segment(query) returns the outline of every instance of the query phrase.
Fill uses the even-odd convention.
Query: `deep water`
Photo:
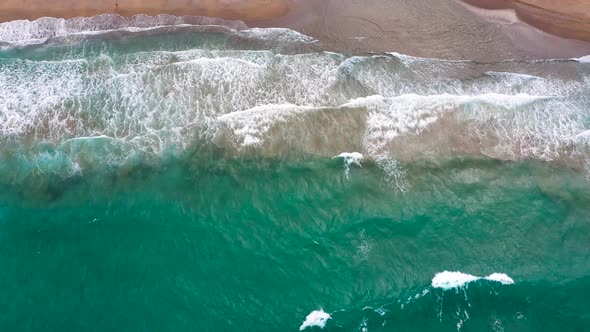
[[[590,307],[584,294],[589,288],[590,190],[584,178],[574,172],[531,162],[505,163],[482,159],[458,159],[438,165],[426,164],[407,165],[408,189],[403,194],[383,182],[384,173],[373,165],[352,169],[346,178],[341,162],[334,160],[278,161],[255,159],[219,159],[196,154],[181,160],[172,160],[156,169],[136,168],[127,173],[80,177],[49,183],[38,178],[24,186],[2,188],[0,211],[0,309],[0,326],[7,331],[141,331],[218,330],[295,331],[311,311],[322,308],[333,315],[324,328],[329,331],[354,331],[363,323],[371,331],[452,331],[461,320],[465,331],[525,331],[584,330],[588,323]],[[506,271],[515,282],[512,286],[479,281],[454,291],[431,288],[431,277],[445,269],[482,276]]]
[[[118,30],[87,35],[61,31],[46,38],[41,34],[7,40],[0,53],[0,331],[400,331],[586,331],[590,325],[590,183],[589,176],[590,134],[589,64],[573,60],[484,64],[413,58],[397,54],[373,56],[326,53],[317,42],[289,30],[241,30],[183,25],[156,29]],[[435,275],[454,285],[441,287]]]

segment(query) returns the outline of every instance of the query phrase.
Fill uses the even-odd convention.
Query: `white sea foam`
[[[217,123],[231,131],[237,147],[243,147],[260,146],[264,141],[267,133],[275,126],[289,123],[289,120],[303,113],[315,111],[318,109],[310,106],[300,106],[289,104],[281,104],[279,105],[265,105],[252,108],[247,110],[234,112],[223,115],[217,118]]]
[[[484,105],[488,104],[499,108],[512,109],[526,106],[536,102],[551,99],[551,96],[534,96],[525,94],[508,95],[493,93],[472,96],[443,94],[439,95],[426,95],[408,94],[390,98],[375,96],[355,99],[341,106],[352,108],[365,107],[369,112],[367,122],[367,128],[364,140],[365,148],[372,157],[382,156],[388,150],[388,145],[400,136],[419,135],[449,113],[456,112],[462,109],[469,109],[474,105],[483,110],[488,110]]]
[[[373,107],[382,105],[390,100],[410,104],[424,101],[428,102],[430,101],[438,103],[457,103],[455,104],[474,102],[484,102],[504,107],[519,107],[533,102],[551,99],[557,97],[550,95],[532,95],[524,93],[511,94],[489,93],[474,95],[466,95],[440,94],[422,95],[410,93],[388,98],[381,95],[376,95],[354,99],[341,106],[355,107],[366,106]]]
[[[589,142],[590,144],[590,130],[586,130],[582,132],[576,135],[575,134],[574,140],[581,142]]]
[[[444,290],[453,289],[463,287],[469,283],[479,280],[484,279],[490,281],[498,282],[505,285],[509,285],[514,284],[514,280],[507,275],[503,273],[493,273],[486,277],[480,277],[464,273],[458,271],[452,272],[448,271],[444,271],[436,274],[432,280],[431,285],[435,288],[440,288]]]
[[[503,160],[519,160],[533,158],[548,161],[578,161],[588,159],[587,114],[582,96],[589,92],[588,80],[566,81],[556,78],[539,79],[509,72],[510,65],[500,65],[502,72],[489,72],[491,79],[464,81],[444,78],[446,73],[454,75],[466,65],[429,61],[427,70],[418,65],[409,72],[387,56],[349,57],[329,52],[288,55],[276,54],[272,51],[194,49],[175,51],[147,51],[105,55],[84,55],[85,50],[73,49],[62,59],[39,61],[3,58],[0,70],[0,144],[10,138],[33,144],[44,141],[57,147],[73,137],[110,136],[125,149],[109,151],[129,156],[136,151],[155,156],[172,147],[182,150],[197,142],[214,143],[238,153],[261,153],[274,156],[295,152],[331,157],[343,151],[354,151],[375,162],[398,187],[404,187],[404,163],[417,157],[436,157],[443,154],[479,154]],[[254,30],[243,34],[252,38],[264,32]],[[445,72],[437,72],[433,83],[431,69],[444,68]],[[274,30],[269,35],[291,32]],[[523,72],[535,63],[518,69]],[[541,69],[554,65],[543,63]]]
[[[312,311],[308,316],[307,315],[305,320],[300,327],[300,331],[302,331],[308,328],[309,327],[318,327],[323,329],[325,326],[327,322],[331,317],[328,313],[324,312],[322,308],[319,310]]]
[[[173,65],[178,65],[197,64],[205,66],[215,65],[222,66],[230,66],[234,64],[250,66],[257,68],[261,68],[259,64],[249,61],[243,59],[227,57],[218,57],[210,58],[203,57],[199,58],[185,61],[181,61],[173,63]]]
[[[420,61],[431,61],[453,63],[463,63],[472,62],[469,60],[453,60],[434,58],[430,58],[414,56],[404,54],[396,52],[387,52],[384,54],[386,54],[390,55],[399,59],[404,63],[407,64],[411,64]]]
[[[582,63],[590,63],[590,55],[588,55],[578,58],[573,58],[572,60]]]
[[[535,102],[552,98],[549,96],[533,96],[526,94],[506,95],[490,93],[476,96],[436,95],[424,96],[413,94],[404,95],[392,98],[387,98],[378,95],[354,99],[338,107],[342,112],[352,109],[366,109],[368,113],[367,128],[365,135],[365,150],[369,152],[370,157],[377,159],[386,149],[387,143],[397,137],[410,134],[417,135],[437,121],[446,112],[455,111],[457,107],[471,103],[486,103],[506,108],[522,107]],[[231,131],[237,147],[260,146],[268,136],[270,130],[281,124],[286,124],[305,113],[325,111],[329,108],[288,104],[269,104],[221,115],[217,120],[219,124]],[[346,162],[353,160],[347,158]]]
[[[65,141],[61,144],[66,144],[68,143],[84,141],[99,140],[111,140],[114,138],[104,135],[98,135],[98,136],[78,137],[72,138]]]
[[[333,157],[333,159],[338,158],[342,158],[344,161],[345,173],[345,175],[348,179],[350,172],[350,167],[353,166],[362,167],[361,163],[363,159],[364,158],[362,154],[357,152],[343,152],[338,155]]]
[[[514,284],[514,280],[507,275],[503,273],[494,273],[484,278],[485,279],[490,281],[494,281],[499,282],[505,285],[509,285]]]
[[[432,287],[436,288],[449,289],[462,287],[469,283],[480,279],[481,278],[472,275],[463,273],[458,271],[454,272],[445,271],[436,274],[432,280]]]
[[[503,77],[512,78],[520,80],[527,80],[544,79],[542,78],[537,76],[525,74],[506,72],[487,71],[489,72],[485,72],[485,75],[497,77]]]
[[[185,16],[181,17],[165,14],[150,16],[142,14],[127,18],[114,14],[104,14],[91,17],[81,17],[69,19],[45,17],[33,21],[25,20],[18,20],[0,23],[0,42],[22,45],[44,43],[48,38],[62,37],[74,35],[95,35],[119,30],[124,31],[137,32],[169,26],[202,26],[209,25],[213,26],[226,27],[232,30],[248,29],[244,22],[196,16]]]
[[[239,31],[237,34],[240,36],[254,38],[261,40],[267,40],[275,42],[299,42],[308,43],[316,41],[313,38],[293,30],[285,28],[250,28],[250,29]]]
[[[345,161],[344,162],[347,167],[351,166],[355,166],[362,167],[361,161],[362,161],[364,157],[361,153],[355,152],[343,152],[338,155],[333,157],[334,158],[341,158]]]
[[[424,58],[407,55],[395,52],[390,52],[386,54],[389,54],[397,58],[403,62],[409,64],[410,64],[418,60],[429,60],[426,58]]]
[[[552,98],[551,96],[533,96],[526,94],[506,95],[491,93],[476,96],[436,95],[424,96],[413,94],[404,95],[392,98],[387,98],[378,95],[354,99],[337,107],[342,110],[363,108],[369,112],[367,123],[367,135],[365,139],[367,152],[376,152],[370,156],[375,157],[387,141],[399,136],[410,134],[417,135],[437,121],[443,113],[452,111],[464,104],[473,103],[487,103],[504,108],[522,107],[531,103]],[[287,104],[257,106],[248,110],[234,112],[220,116],[217,121],[231,129],[241,146],[257,145],[263,141],[265,135],[274,125],[287,122],[294,117],[299,116],[303,113],[326,110],[328,108]]]

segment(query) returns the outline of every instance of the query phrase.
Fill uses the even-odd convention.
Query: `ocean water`
[[[130,21],[108,15],[89,19],[21,21],[0,24],[0,331],[586,331],[590,325],[590,113],[590,67],[585,58],[485,63],[417,58],[395,53],[373,55],[332,53],[316,40],[287,29],[249,29],[240,23],[197,18],[139,16]]]

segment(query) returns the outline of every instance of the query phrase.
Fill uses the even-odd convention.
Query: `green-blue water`
[[[0,331],[292,331],[305,330],[344,331],[586,331],[590,325],[590,183],[588,179],[589,65],[571,61],[481,64],[388,56],[368,57],[320,52],[316,44],[292,33],[248,36],[248,32],[189,31],[185,29],[92,38],[42,46],[8,47],[0,52],[0,217]],[[434,276],[447,270],[483,278],[447,290],[432,284]],[[483,277],[505,272],[513,282],[501,283]],[[365,158],[358,160],[332,156],[358,150]]]

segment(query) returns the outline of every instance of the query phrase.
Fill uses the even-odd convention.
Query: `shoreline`
[[[19,19],[34,19],[46,16],[68,18],[106,14],[116,14],[127,17],[139,14],[153,15],[166,14],[178,16],[204,16],[243,21],[250,27],[277,27],[290,28],[319,40],[330,49],[343,52],[368,53],[397,52],[414,56],[458,60],[472,60],[486,62],[508,59],[526,60],[531,59],[580,57],[590,54],[590,0],[565,0],[560,4],[552,4],[550,0],[444,0],[433,2],[426,0],[415,0],[411,2],[400,0],[368,0],[362,3],[356,0],[323,0],[319,1],[295,0],[132,0],[101,1],[97,2],[69,0],[5,0],[0,6],[0,21],[9,21]],[[579,9],[588,4],[587,12]]]
[[[354,0],[325,0],[312,3],[305,0],[290,0],[287,15],[270,20],[254,22],[255,27],[286,27],[313,37],[323,42],[336,51],[370,53],[395,52],[420,57],[454,60],[471,60],[483,62],[492,62],[511,59],[522,60],[564,58],[577,58],[590,54],[590,43],[582,40],[569,39],[550,34],[522,19],[514,9],[507,7],[508,1],[500,0],[482,0],[486,6],[474,6],[460,0],[443,0],[435,2],[427,0],[414,0],[410,2],[399,0],[368,0],[362,3]],[[572,2],[582,1],[590,4],[590,0],[566,0]],[[490,16],[498,16],[499,20],[495,19],[490,20]],[[504,21],[506,14],[513,16]],[[474,12],[473,8],[482,10]]]
[[[519,10],[511,6],[488,6],[484,7],[471,4],[468,2],[478,2],[471,0],[460,2],[465,9],[484,20],[497,25],[505,35],[509,37],[514,45],[515,45],[531,54],[537,54],[544,58],[565,57],[574,57],[583,56],[590,53],[590,43],[586,41],[582,40],[566,38],[555,34],[552,34],[522,18]]]

